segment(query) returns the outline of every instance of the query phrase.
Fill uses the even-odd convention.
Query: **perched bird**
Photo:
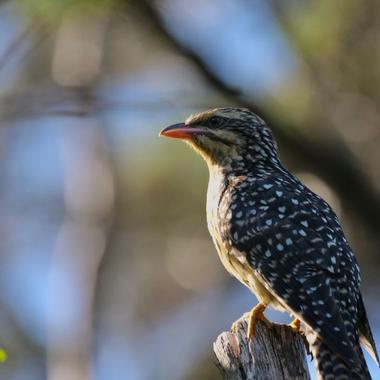
[[[207,196],[207,215],[208,227],[222,263],[229,272],[256,294],[260,304],[252,309],[248,335],[253,334],[255,320],[263,317],[263,311],[269,304],[276,309],[290,313],[295,319],[293,327],[302,322],[317,368],[319,380],[371,379],[360,345],[364,346],[379,366],[379,360],[360,291],[360,273],[354,254],[347,241],[337,217],[328,204],[304,185],[284,167],[279,157],[277,146],[270,130],[262,119],[247,109],[219,108],[192,115],[183,123],[173,125],[162,130],[159,135],[183,139],[197,151],[207,162],[210,173]]]

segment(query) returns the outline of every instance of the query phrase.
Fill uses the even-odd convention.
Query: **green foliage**
[[[89,7],[101,9],[107,9],[112,5],[116,4],[117,0],[17,0],[16,3],[22,12],[29,17],[32,16],[39,18],[46,22],[55,22],[61,17],[62,13],[71,8],[76,7]]]
[[[0,348],[0,363],[2,363],[6,361],[8,357],[8,355],[6,351],[2,348]]]
[[[347,32],[355,20],[356,16],[360,10],[360,2],[355,0],[345,1],[336,1],[322,0],[320,1],[308,2],[302,6],[295,8],[291,15],[291,20],[293,32],[295,37],[305,53],[309,55],[325,56],[327,55],[334,56],[339,50],[338,46],[342,43]]]

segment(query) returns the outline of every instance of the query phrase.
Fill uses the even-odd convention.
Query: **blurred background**
[[[254,296],[225,272],[208,235],[205,217],[205,198],[208,173],[204,162],[179,141],[158,138],[158,130],[171,123],[182,121],[191,113],[217,106],[241,106],[250,108],[267,120],[278,140],[283,160],[308,186],[328,200],[338,214],[360,262],[363,280],[362,289],[378,346],[380,342],[379,266],[380,214],[380,3],[376,0],[301,0],[113,0],[4,0],[0,2],[0,346],[7,350],[8,360],[0,366],[0,378],[14,380],[71,380],[220,379],[211,347],[215,337],[257,302]],[[288,316],[268,311],[269,318],[287,323]],[[380,378],[380,371],[368,360],[374,378]]]

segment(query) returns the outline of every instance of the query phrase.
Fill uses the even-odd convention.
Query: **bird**
[[[272,132],[263,119],[246,108],[225,107],[208,110],[191,115],[183,122],[166,127],[160,132],[160,136],[182,139],[206,160],[209,171],[209,180],[207,192],[207,225],[220,259],[227,271],[253,292],[260,302],[251,310],[248,332],[249,337],[253,338],[255,322],[259,319],[266,320],[263,313],[267,306],[289,313],[294,319],[292,326],[296,328],[302,325],[320,380],[372,379],[370,375],[360,344],[366,349],[379,366],[379,358],[360,290],[361,279],[358,263],[344,233],[338,218],[328,203],[308,188],[284,166],[280,158],[276,141]]]

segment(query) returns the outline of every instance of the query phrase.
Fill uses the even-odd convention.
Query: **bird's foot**
[[[301,321],[297,318],[295,318],[289,325],[293,330],[299,333],[300,333],[301,323]]]
[[[236,333],[238,332],[238,325],[242,320],[249,319],[251,314],[251,312],[245,312],[238,320],[234,321],[232,325],[231,326],[231,332]]]
[[[248,327],[247,336],[248,340],[249,339],[253,338],[254,334],[255,326],[257,320],[261,320],[263,322],[268,326],[266,327],[270,327],[273,325],[272,324],[263,314],[266,307],[266,305],[260,303],[257,305],[249,312],[250,316]]]
[[[307,353],[313,357],[313,356],[310,350],[309,344],[304,331],[302,330],[301,329],[301,321],[297,318],[295,318],[288,326],[292,328],[294,331],[300,335],[304,342]]]
[[[260,303],[254,307],[251,311],[244,313],[244,314],[240,319],[236,321],[232,324],[231,329],[232,332],[237,333],[238,329],[238,325],[241,320],[244,319],[249,319],[248,326],[247,334],[247,338],[250,339],[252,338],[254,334],[255,326],[257,320],[260,320],[265,323],[267,327],[271,327],[272,323],[265,317],[263,313],[266,307],[266,305]]]

